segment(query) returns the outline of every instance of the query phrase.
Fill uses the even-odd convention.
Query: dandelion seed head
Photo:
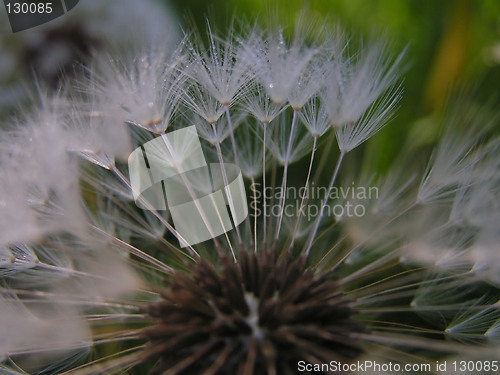
[[[183,273],[174,277],[169,289],[161,293],[165,301],[151,305],[146,309],[156,324],[144,333],[149,342],[144,353],[148,357],[158,358],[161,362],[155,372],[175,371],[181,373],[197,371],[226,372],[277,373],[283,371],[293,371],[298,360],[315,357],[319,359],[340,358],[349,362],[362,354],[362,349],[352,334],[365,330],[350,317],[354,312],[342,294],[338,292],[334,282],[326,280],[305,267],[304,258],[296,261],[286,259],[278,260],[276,254],[263,252],[256,254],[242,252],[239,257],[240,263],[235,265],[228,257],[222,258],[220,271],[207,262],[199,262],[188,277]],[[214,356],[219,360],[213,361]]]
[[[413,147],[404,148],[386,174],[360,167],[354,150],[377,134],[394,115],[402,93],[399,75],[404,52],[396,55],[384,37],[351,52],[349,39],[341,32],[310,40],[297,26],[290,34],[286,27],[256,26],[237,35],[233,26],[225,37],[207,29],[208,45],[195,33],[174,45],[153,39],[151,43],[131,43],[129,50],[97,56],[82,78],[67,81],[58,93],[39,92],[36,105],[27,106],[0,139],[0,329],[0,355],[5,359],[0,371],[40,373],[59,373],[69,370],[82,374],[125,372],[136,366],[152,373],[204,373],[267,374],[295,373],[298,360],[310,363],[348,362],[365,359],[405,363],[416,353],[444,359],[463,354],[492,357],[498,353],[498,182],[498,139],[483,141],[487,134],[473,135],[479,125],[495,123],[489,114],[478,111],[444,120],[448,125],[423,171],[418,169]],[[57,323],[62,332],[45,339]],[[140,172],[130,166],[134,160],[141,164]],[[191,206],[190,217],[181,207]]]

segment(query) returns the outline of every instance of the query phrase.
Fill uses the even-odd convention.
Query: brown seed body
[[[362,354],[361,343],[352,337],[353,333],[365,331],[352,317],[353,313],[348,300],[338,290],[337,284],[307,267],[304,258],[294,260],[287,256],[280,260],[273,252],[250,253],[242,252],[238,264],[234,264],[229,257],[223,257],[220,271],[213,265],[203,260],[193,267],[191,274],[179,272],[162,295],[166,301],[150,305],[147,310],[150,317],[158,323],[145,332],[149,343],[145,353],[147,357],[160,359],[154,373],[185,374],[296,374],[298,362],[327,363],[333,360],[348,362]]]

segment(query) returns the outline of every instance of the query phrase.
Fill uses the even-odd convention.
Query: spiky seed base
[[[178,272],[168,288],[161,293],[165,301],[149,305],[146,312],[157,324],[146,330],[145,335],[149,342],[145,354],[147,358],[160,359],[154,373],[183,374],[296,374],[298,361],[306,361],[310,363],[327,363],[333,360],[345,362],[351,361],[362,353],[361,343],[352,337],[353,333],[364,332],[362,326],[351,317],[354,312],[350,306],[350,302],[339,292],[337,283],[307,267],[304,258],[294,260],[287,256],[279,260],[274,252],[249,253],[241,252],[238,264],[234,264],[229,257],[222,258],[220,271],[213,265],[203,260],[191,269],[191,273]]]

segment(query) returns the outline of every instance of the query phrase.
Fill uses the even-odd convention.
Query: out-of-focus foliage
[[[393,47],[397,52],[408,46],[404,76],[404,93],[401,107],[391,125],[366,146],[372,149],[370,155],[378,154],[376,159],[364,164],[367,168],[385,170],[401,148],[413,147],[416,152],[434,143],[440,132],[440,126],[434,114],[444,111],[446,100],[453,92],[468,87],[472,93],[465,105],[471,105],[489,103],[493,108],[500,103],[498,92],[500,85],[500,2],[496,0],[282,0],[275,1],[261,0],[238,0],[234,1],[218,0],[171,0],[181,15],[197,24],[200,29],[204,29],[207,16],[223,30],[234,16],[251,21],[257,17],[263,24],[270,11],[282,19],[285,25],[306,12],[315,22],[337,23],[352,33],[354,42],[359,42],[359,36],[368,36],[374,33],[385,33],[393,43]]]

